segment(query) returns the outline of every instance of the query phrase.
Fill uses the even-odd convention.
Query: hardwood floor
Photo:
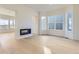
[[[63,38],[53,36],[49,36],[43,35],[35,36],[31,37],[18,40],[15,39],[14,33],[8,33],[4,34],[0,34],[0,53],[3,54],[10,54],[8,53],[12,54],[16,54],[14,53],[19,54],[42,54],[46,53],[49,54],[47,53],[51,54],[49,53],[56,54],[62,54],[63,53],[64,54],[77,53],[75,54],[79,53],[79,41],[76,41]]]

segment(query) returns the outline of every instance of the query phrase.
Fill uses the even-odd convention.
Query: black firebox
[[[31,29],[20,29],[20,35],[24,35],[31,34]]]

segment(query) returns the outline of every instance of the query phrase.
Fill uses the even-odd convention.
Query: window
[[[44,16],[41,17],[41,23],[40,21],[41,26],[41,30],[46,30],[46,17]]]
[[[11,19],[13,20],[10,20],[10,27],[12,30],[15,26],[15,20]]]
[[[54,29],[55,27],[55,16],[49,16],[48,19],[48,28],[50,29]]]
[[[8,22],[10,21],[4,19],[0,19],[0,29],[8,29],[8,24],[9,26]]]
[[[63,30],[63,27],[64,23],[63,25],[64,21],[64,16],[63,15],[60,15],[56,16],[56,30]]]
[[[63,27],[64,23],[63,25],[64,21],[64,16],[62,15],[58,15],[54,16],[48,16],[48,29],[54,29],[59,30],[63,30]]]
[[[56,29],[58,30],[62,30],[63,28],[63,23],[56,23]]]
[[[68,13],[68,15],[67,19],[68,17],[67,21],[67,25],[68,31],[72,31],[72,17],[71,13]]]
[[[63,18],[64,20],[64,16],[60,15],[56,16],[56,22],[59,23],[63,23],[64,22]]]
[[[0,20],[0,25],[8,25],[8,20],[7,20],[3,19],[5,20],[1,19]]]
[[[49,29],[54,29],[54,23],[49,23],[48,26],[49,24]]]
[[[13,20],[8,19],[0,18],[0,29],[4,30],[5,29],[14,29],[15,24],[15,20],[11,19]]]

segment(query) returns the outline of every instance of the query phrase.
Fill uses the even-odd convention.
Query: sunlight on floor
[[[43,47],[44,51],[44,54],[51,54],[52,53],[50,49],[45,46]]]

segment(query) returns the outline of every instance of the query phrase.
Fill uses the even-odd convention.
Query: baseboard
[[[68,38],[67,37],[63,36],[54,35],[48,34],[40,34],[38,35],[43,35],[52,36],[64,38]]]

